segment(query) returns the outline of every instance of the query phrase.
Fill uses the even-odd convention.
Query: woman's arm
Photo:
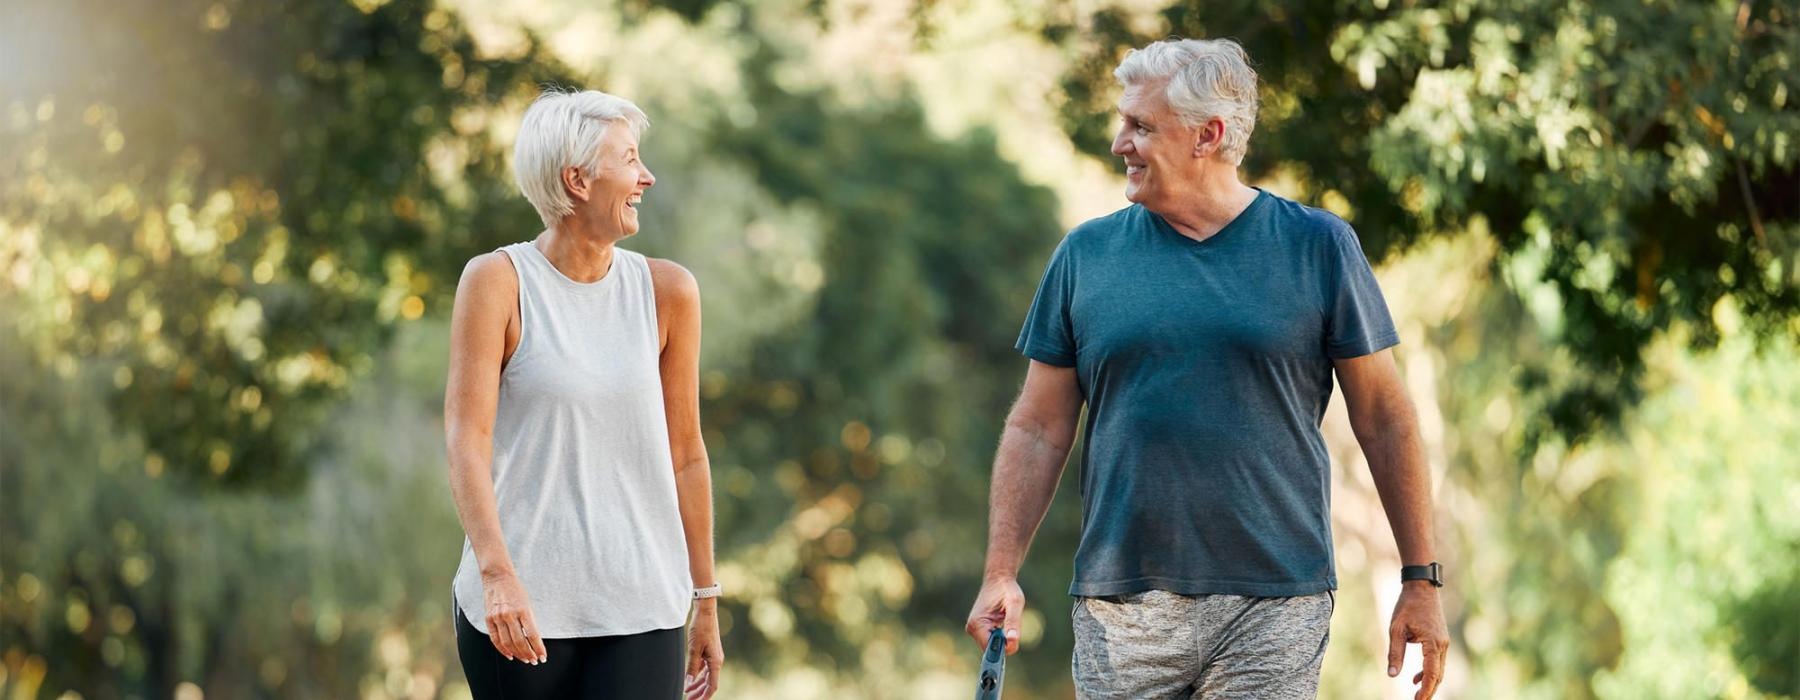
[[[672,261],[653,259],[651,263],[661,341],[660,369],[681,517],[686,539],[690,572],[694,585],[702,587],[715,584],[710,465],[700,430],[698,384],[698,367],[701,329],[699,288],[692,274]],[[690,694],[708,698],[715,692],[723,657],[717,622],[717,598],[697,600],[695,622],[691,632],[688,668],[690,691],[704,686],[704,691]]]
[[[504,253],[494,252],[474,258],[465,269],[458,287],[452,314],[448,372],[444,413],[451,490],[462,526],[468,536],[482,576],[489,637],[497,649],[510,658],[538,664],[547,657],[522,585],[518,580],[502,534],[492,480],[492,435],[497,409],[500,372],[518,338],[512,321],[519,294],[517,279],[510,260]]]

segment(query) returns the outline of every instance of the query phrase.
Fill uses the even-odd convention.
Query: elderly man
[[[1237,173],[1255,123],[1258,81],[1241,46],[1228,40],[1168,40],[1129,53],[1114,74],[1124,87],[1113,153],[1125,161],[1129,207],[1078,226],[1060,243],[1048,266],[1016,347],[1031,363],[995,459],[985,580],[969,617],[967,631],[981,642],[995,626],[1005,630],[1008,653],[1016,651],[1023,597],[1016,573],[1054,493],[1084,401],[1088,409],[1081,488],[1084,515],[1073,580],[1074,680],[1080,697],[1302,698],[1315,696],[1336,588],[1329,525],[1329,459],[1319,428],[1336,373],[1396,539],[1405,583],[1390,625],[1388,675],[1397,675],[1407,642],[1422,644],[1419,698],[1432,696],[1441,677],[1448,636],[1438,598],[1428,474],[1414,414],[1388,349],[1399,342],[1385,303],[1351,226],[1333,215],[1242,184]]]

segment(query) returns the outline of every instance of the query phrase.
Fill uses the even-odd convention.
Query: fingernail
[[[1397,675],[1398,671],[1397,667],[1391,666],[1388,669],[1388,676],[1392,677]]]

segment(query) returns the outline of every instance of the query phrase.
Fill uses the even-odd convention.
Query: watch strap
[[[1403,582],[1413,580],[1425,580],[1431,582],[1436,588],[1444,585],[1442,578],[1442,567],[1437,561],[1426,565],[1401,566],[1401,578]]]
[[[721,597],[723,587],[719,584],[712,584],[714,585],[694,589],[693,594],[693,598],[697,600],[701,599]]]

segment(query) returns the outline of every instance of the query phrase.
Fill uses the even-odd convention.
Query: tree
[[[1583,371],[1566,376],[1527,366],[1519,384],[1540,398],[1543,418],[1529,443],[1554,434],[1580,436],[1612,424],[1641,396],[1642,348],[1675,324],[1691,325],[1696,349],[1716,343],[1722,325],[1742,323],[1764,341],[1791,344],[1800,338],[1800,145],[1800,107],[1788,100],[1800,86],[1791,65],[1800,55],[1800,25],[1791,6],[1751,2],[1560,2],[1478,3],[1466,0],[1445,5],[1378,2],[1371,6],[1325,2],[1172,4],[1147,23],[1117,8],[1045,24],[1046,36],[1064,43],[1077,57],[1065,81],[1064,117],[1079,147],[1104,158],[1113,69],[1126,50],[1169,35],[1235,38],[1246,46],[1264,82],[1260,119],[1245,166],[1248,176],[1297,179],[1307,198],[1350,219],[1376,259],[1432,237],[1471,228],[1486,232],[1498,244],[1497,269],[1565,349],[1551,360],[1577,363]]]
[[[69,377],[78,364],[114,368],[113,408],[121,428],[143,436],[159,469],[202,483],[282,490],[300,486],[322,412],[363,371],[397,319],[417,318],[450,297],[446,260],[490,241],[530,211],[512,191],[502,155],[485,128],[493,103],[532,96],[539,80],[554,81],[564,72],[532,45],[518,58],[482,58],[452,14],[420,0],[382,3],[42,3],[8,6],[7,42],[32,70],[12,71],[3,83],[11,123],[0,138],[0,261],[11,273],[3,292],[33,356]]]

